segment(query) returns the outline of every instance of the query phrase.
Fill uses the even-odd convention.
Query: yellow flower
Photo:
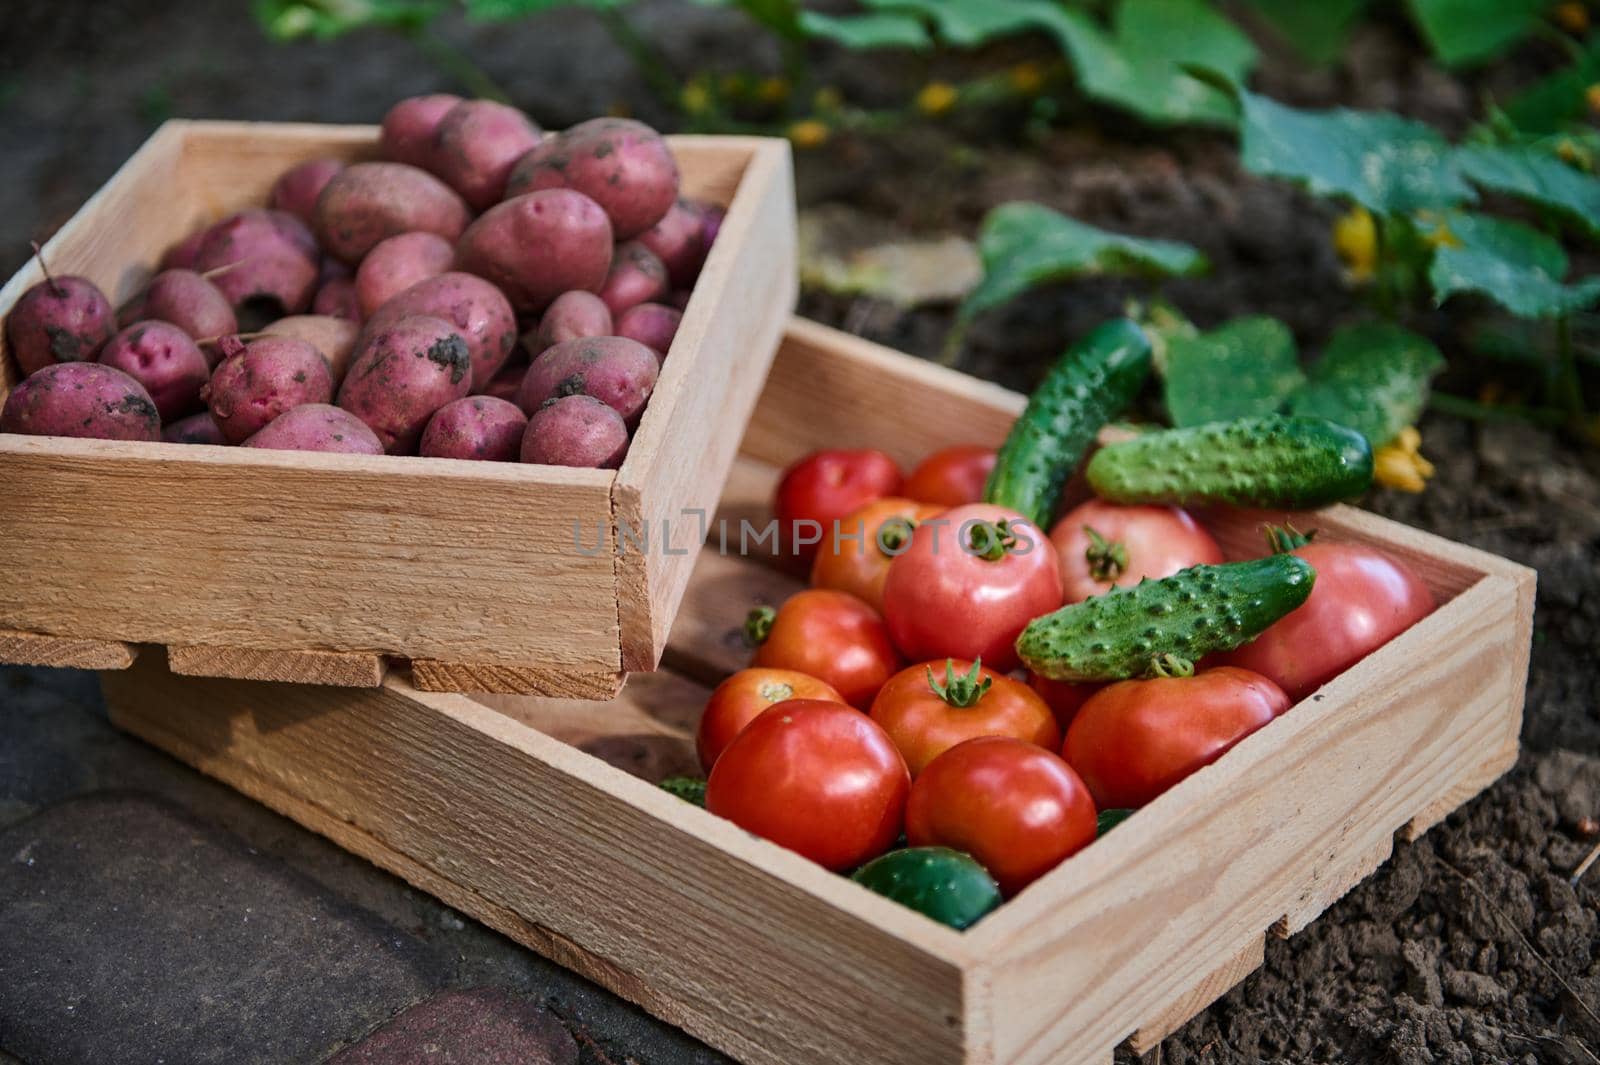
[[[915,99],[916,108],[929,116],[938,116],[947,112],[957,103],[958,93],[953,85],[943,82],[929,82],[919,91]]]
[[[1042,89],[1044,82],[1044,75],[1040,65],[1032,62],[1023,62],[1011,68],[1009,72],[1009,81],[1012,89],[1020,95],[1031,96],[1036,94]]]
[[[1389,445],[1379,448],[1374,457],[1374,479],[1384,486],[1418,494],[1425,489],[1427,479],[1433,475],[1435,468],[1420,452],[1421,436],[1415,427],[1405,427]]]
[[[1589,14],[1585,5],[1577,0],[1570,0],[1557,5],[1554,11],[1555,22],[1571,34],[1580,35],[1586,33],[1590,24]]]
[[[779,103],[787,99],[790,91],[789,81],[781,77],[772,76],[762,80],[757,89],[757,98],[763,102],[770,103]]]
[[[1335,250],[1345,265],[1351,280],[1359,282],[1368,280],[1373,276],[1377,262],[1377,230],[1375,220],[1367,209],[1358,205],[1334,221],[1332,235]]]
[[[699,115],[707,111],[711,105],[711,93],[703,80],[697,79],[686,84],[681,91],[680,101],[684,112],[690,115]]]
[[[788,138],[798,148],[804,149],[819,147],[828,141],[831,132],[827,124],[817,119],[806,119],[791,124],[787,131]]]
[[[818,111],[837,111],[843,104],[843,96],[840,90],[831,86],[818,89],[814,95],[813,100],[814,109]]]
[[[1600,82],[1589,86],[1585,91],[1585,100],[1590,111],[1595,114],[1600,114]]]
[[[739,99],[747,93],[748,87],[748,79],[742,74],[735,73],[722,75],[718,80],[719,91],[724,98],[731,99]]]

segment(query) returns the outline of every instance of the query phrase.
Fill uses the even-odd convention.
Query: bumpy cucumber
[[[875,892],[956,929],[966,929],[1000,904],[1001,896],[997,885],[981,864],[966,854],[944,847],[921,847],[892,851],[860,867],[851,878]]]
[[[673,777],[662,780],[659,786],[668,792],[688,802],[704,808],[707,782],[702,778],[682,777]]]
[[[1155,432],[1105,447],[1092,458],[1086,471],[1089,484],[1100,498],[1119,503],[1211,504],[1299,509],[1323,506],[1361,493],[1370,487],[1374,470],[1371,446],[1360,433],[1321,418],[1269,416]]]
[[[1016,510],[1040,527],[1048,527],[1066,483],[1100,428],[1130,403],[1148,376],[1152,357],[1149,339],[1140,327],[1128,319],[1115,319],[1099,326],[1068,350],[1035,390],[1000,451],[986,488],[986,501]]]
[[[1105,681],[1134,678],[1164,671],[1182,672],[1203,655],[1244,645],[1307,599],[1314,583],[1315,570],[1296,555],[1276,555],[1250,561],[1196,566],[1159,580],[1145,580],[1129,588],[1117,588],[1033,620],[1015,642],[1018,654],[1033,673],[1052,679],[1070,681]]]

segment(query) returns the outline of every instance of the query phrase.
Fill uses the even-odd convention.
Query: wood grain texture
[[[429,659],[416,659],[411,662],[412,682],[421,690],[441,692],[507,693],[591,700],[609,700],[620,691],[626,678],[625,673],[568,670],[489,663],[447,662]]]
[[[685,156],[696,161],[726,158],[724,184],[733,185],[732,165],[741,171],[721,234],[713,247],[663,367],[662,376],[617,476],[614,513],[618,524],[620,617],[624,669],[652,669],[658,663],[704,536],[705,523],[715,504],[797,297],[792,169],[786,141],[762,138],[730,139],[719,151]],[[717,175],[685,169],[685,186],[715,189]],[[684,349],[698,353],[693,360],[678,355]]]
[[[611,986],[741,1060],[760,1063],[866,1060],[901,1065],[963,1060],[960,993],[965,952],[958,936],[486,706],[460,696],[419,693],[392,675],[381,689],[315,688],[172,676],[157,664],[136,673],[106,674],[104,681],[116,721],[219,777],[241,764],[266,783],[455,882],[604,964]],[[460,893],[452,900],[477,914],[475,900]]]
[[[270,651],[233,647],[173,646],[167,648],[167,659],[172,672],[182,675],[220,677],[249,680],[357,687],[377,687],[388,670],[386,660],[380,655],[361,652],[297,651]]]
[[[1265,937],[1259,935],[1251,937],[1238,952],[1208,974],[1154,1018],[1143,1023],[1127,1042],[1135,1054],[1146,1054],[1260,967],[1264,963]]]
[[[105,670],[125,670],[134,662],[138,648],[120,641],[64,637],[0,628],[0,662],[32,666]]]

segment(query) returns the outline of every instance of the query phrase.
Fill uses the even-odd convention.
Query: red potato
[[[302,313],[310,306],[316,290],[318,272],[315,240],[298,219],[284,212],[248,208],[208,228],[195,258],[195,269],[206,276],[237,310],[249,305],[263,304],[280,314]]]
[[[548,307],[541,318],[530,353],[536,355],[557,343],[580,338],[613,335],[614,328],[612,315],[604,300],[591,291],[574,290],[560,294]]]
[[[264,327],[261,332],[269,335],[282,336],[305,341],[318,351],[328,362],[335,388],[342,382],[351,359],[361,329],[356,323],[344,318],[324,315],[298,315],[279,319]]]
[[[606,279],[612,260],[613,236],[609,220],[597,203],[580,193],[564,189],[552,189],[511,198],[487,211],[467,228],[457,246],[457,267],[485,278],[501,289],[519,312],[541,312],[561,293],[575,289],[598,291]]]
[[[463,102],[461,97],[451,94],[433,94],[406,98],[393,105],[382,120],[379,144],[381,154],[385,159],[418,167],[425,167],[432,151],[434,135],[440,122],[455,106]]]
[[[327,282],[340,278],[354,278],[355,270],[348,264],[332,256],[324,255],[319,258],[318,281],[319,287]]]
[[[318,289],[310,310],[313,315],[339,318],[358,324],[362,321],[363,315],[359,304],[355,281],[347,277],[329,279]]]
[[[170,423],[164,426],[161,432],[161,440],[168,443],[224,446],[228,443],[208,411],[203,411]]]
[[[330,180],[318,200],[313,225],[326,250],[348,263],[356,263],[385,238],[412,231],[432,232],[453,241],[462,235],[469,220],[468,208],[462,199],[438,178],[420,168],[399,163],[373,162],[351,165]]]
[[[370,427],[390,454],[410,454],[431,417],[443,406],[468,394],[473,374],[467,342],[450,322],[434,316],[415,315],[366,329],[338,395],[338,405],[353,414]]]
[[[0,432],[27,435],[73,437],[131,441],[157,441],[160,437],[160,417],[150,396],[135,379],[115,368],[94,363],[75,362],[44,366],[15,387],[10,393],[0,411]]]
[[[567,395],[550,400],[531,416],[521,444],[520,462],[589,468],[614,469],[621,466],[629,442],[627,428],[620,415],[608,405],[588,395]]]
[[[668,288],[666,268],[655,254],[638,241],[629,241],[616,246],[611,265],[599,294],[614,316],[622,314],[630,308],[666,295]]]
[[[233,444],[242,443],[283,413],[305,403],[328,403],[333,393],[333,377],[327,361],[309,342],[285,336],[264,336],[246,343],[237,338],[225,338],[222,344],[226,356],[218,366],[201,394],[226,441]]]
[[[159,262],[159,269],[164,271],[170,269],[193,269],[199,248],[206,235],[206,229],[202,228],[169,247],[163,254]]]
[[[657,255],[665,266],[672,287],[677,289],[690,288],[700,272],[708,247],[705,240],[705,218],[701,206],[679,198],[656,224],[638,236],[637,240]]]
[[[210,376],[211,368],[207,358],[191,337],[176,325],[162,321],[140,321],[117,333],[101,350],[98,362],[122,371],[140,383],[154,403],[163,422],[170,421],[193,412],[200,404],[200,392]]]
[[[272,187],[270,198],[271,207],[294,215],[309,224],[312,220],[317,200],[326,184],[346,166],[342,161],[330,158],[317,158],[300,163],[281,174]]]
[[[610,406],[630,425],[636,422],[653,392],[658,376],[658,360],[653,352],[638,342],[619,337],[577,338],[554,345],[534,359],[518,393],[517,404],[531,415],[553,398],[578,394],[593,396]]]
[[[244,441],[241,446],[250,448],[377,455],[384,454],[382,443],[369,427],[351,413],[336,406],[323,403],[308,403],[293,408],[280,415]]]
[[[528,417],[512,402],[482,395],[455,400],[436,411],[425,428],[419,444],[419,455],[426,457],[495,461],[518,461]]]
[[[519,359],[501,369],[480,393],[482,395],[502,399],[515,404],[517,394],[530,364]]]
[[[11,351],[24,375],[30,375],[52,364],[91,361],[114,332],[116,315],[110,303],[99,288],[85,278],[70,276],[49,278],[32,286],[20,297],[5,320],[6,336]]]
[[[626,310],[616,321],[616,334],[636,341],[650,348],[662,359],[666,357],[682,319],[682,311],[657,303],[641,303]]]
[[[454,245],[435,233],[414,232],[391,237],[380,242],[363,258],[355,275],[355,289],[362,317],[371,317],[384,303],[418,282],[437,276],[453,269],[455,257]]]
[[[543,131],[520,110],[491,100],[468,100],[457,103],[436,125],[426,167],[457,191],[474,210],[481,211],[502,199],[510,170],[517,160],[540,143]]]
[[[664,139],[654,129],[636,120],[617,118],[599,118],[580,123],[544,141],[517,161],[506,183],[506,196],[512,197],[540,190],[564,188],[576,190],[596,201],[606,212],[618,240],[626,240],[646,231],[662,219],[677,200],[679,185],[678,165]]]
[[[442,319],[454,325],[467,344],[472,368],[472,388],[486,387],[514,351],[517,339],[515,314],[503,293],[488,281],[467,273],[451,271],[418,282],[387,302],[375,312],[367,324],[368,331],[383,328],[405,317],[421,315]]]
[[[700,207],[702,219],[702,242],[708,254],[715,242],[726,217],[726,209],[720,205],[708,203],[700,203]]]
[[[236,333],[238,329],[237,317],[228,298],[203,275],[188,269],[170,269],[157,274],[148,285],[139,307],[138,318],[172,323],[197,341]]]

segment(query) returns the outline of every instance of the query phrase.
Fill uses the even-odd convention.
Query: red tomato
[[[981,736],[1008,736],[1055,751],[1062,735],[1046,702],[1027,685],[967,661],[946,660],[915,665],[895,675],[881,689],[870,710],[871,717],[891,736],[915,778],[934,758],[963,741]]]
[[[900,833],[911,779],[904,762],[887,735],[866,716],[836,702],[795,700],[775,705],[751,722],[724,751],[711,771],[706,792],[706,808],[753,833],[799,853],[834,871],[846,871],[888,850]]]
[[[1063,753],[1103,809],[1140,807],[1203,766],[1211,764],[1231,747],[1287,709],[1290,702],[1282,690],[1269,679],[1242,669],[1223,667],[1184,677],[1121,681],[1105,687],[1082,706],[1067,733]]]
[[[813,586],[847,592],[861,599],[878,611],[882,611],[883,589],[890,563],[904,548],[916,523],[939,514],[943,508],[896,497],[887,497],[865,505],[842,519],[837,535],[826,535],[812,566],[811,581]]]
[[[697,733],[697,752],[703,768],[709,772],[722,752],[748,723],[773,705],[794,699],[818,700],[843,703],[844,699],[829,684],[810,676],[793,670],[752,668],[739,671],[727,678],[713,691],[701,717]]]
[[[1029,673],[1029,686],[1043,698],[1051,710],[1063,735],[1085,701],[1106,684],[1097,682],[1075,682],[1054,680]]]
[[[1278,684],[1294,702],[1301,699],[1430,613],[1435,605],[1431,592],[1413,572],[1389,557],[1363,544],[1313,542],[1292,551],[1315,567],[1316,578],[1309,600],[1267,629],[1252,643],[1220,657],[1224,663],[1257,672]]]
[[[928,456],[907,478],[903,491],[910,499],[950,507],[983,501],[987,480],[996,463],[997,451],[993,448],[976,445],[957,445],[939,450]]]
[[[1077,603],[1117,586],[1133,586],[1144,578],[1161,579],[1196,564],[1217,564],[1225,558],[1216,541],[1186,511],[1172,506],[1120,505],[1092,499],[1069,512],[1054,527],[1049,535],[1060,557],[1065,603]]]
[[[878,612],[850,594],[826,589],[810,589],[792,595],[774,615],[752,612],[752,622],[759,644],[751,664],[758,667],[794,670],[819,679],[830,685],[852,706],[865,712],[882,686],[902,665]]]
[[[835,523],[871,501],[898,493],[904,476],[893,460],[883,452],[870,449],[836,449],[813,452],[786,469],[777,489],[774,508],[781,541],[793,549],[789,552],[808,560],[814,556],[825,535],[831,532]]]
[[[1072,768],[1053,753],[1026,742],[1006,737],[985,737],[962,742],[934,760],[914,782],[906,812],[906,832],[910,846],[945,846],[968,853],[988,870],[1008,898],[1096,838],[1097,809],[1086,787]]]
[[[884,591],[884,617],[895,645],[909,658],[923,660],[947,658],[982,659],[999,673],[1015,668],[1019,661],[1013,645],[1022,628],[1032,619],[1061,606],[1061,586],[1056,553],[1040,531],[1014,510],[987,504],[971,504],[951,509],[917,526],[908,549],[891,563]]]

